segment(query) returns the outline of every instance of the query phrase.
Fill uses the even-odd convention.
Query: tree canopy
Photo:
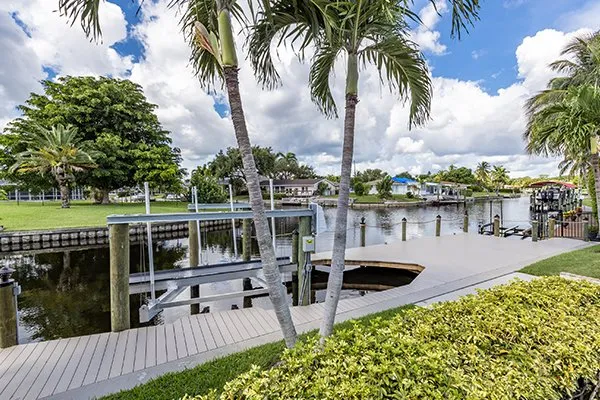
[[[78,181],[105,193],[123,187],[137,186],[147,179],[153,187],[169,190],[178,187],[185,170],[180,169],[181,158],[179,149],[171,147],[169,132],[163,129],[155,113],[157,106],[147,101],[141,87],[131,81],[113,78],[84,76],[80,77],[65,76],[55,81],[43,81],[43,94],[32,93],[26,102],[18,107],[23,115],[8,124],[0,143],[7,151],[0,159],[1,166],[10,165],[17,154],[25,150],[25,143],[33,126],[38,125],[47,128],[58,124],[71,125],[76,128],[80,139],[90,142],[90,148],[94,151],[97,168],[83,174]],[[31,180],[12,175],[7,177],[12,181],[30,184]]]

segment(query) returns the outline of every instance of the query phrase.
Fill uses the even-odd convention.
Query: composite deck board
[[[215,344],[219,347],[229,344],[233,343],[233,338],[227,330],[225,325],[220,316],[217,321],[217,316],[209,313],[210,314],[206,314],[206,320],[215,340]]]
[[[127,346],[128,336],[128,331],[120,331],[118,335],[116,346],[110,370],[109,379],[120,375],[122,370],[125,357],[125,351]]]
[[[156,326],[148,326],[146,333],[146,343],[145,364],[145,368],[151,367],[156,365]]]
[[[96,333],[95,335],[90,336],[77,368],[75,373],[72,378],[68,388],[70,389],[75,388],[81,386],[86,374],[89,369],[91,365],[93,355],[97,346],[101,335]]]
[[[173,324],[165,324],[165,333],[166,343],[167,357],[167,361],[173,361],[177,359],[176,339],[175,336],[174,328]]]
[[[110,333],[108,339],[106,347],[103,353],[102,360],[98,372],[96,376],[96,382],[104,380],[108,378],[110,373],[111,368],[119,334],[117,333]]]
[[[216,318],[220,317],[223,321],[234,342],[238,342],[242,340],[242,337],[240,333],[236,327],[230,315],[232,313],[229,311],[227,312],[220,313],[215,315],[215,319]]]
[[[59,380],[68,364],[75,349],[79,338],[71,338],[67,340],[65,348],[62,353],[46,383],[38,396],[43,397],[53,394],[55,389],[58,384]]]
[[[165,325],[160,325],[156,327],[156,366],[167,362],[167,350]]]
[[[40,374],[47,364],[59,342],[58,340],[53,340],[48,342],[48,344],[35,364],[28,373],[24,380],[23,380],[14,394],[13,397],[21,399],[25,398],[37,381]],[[15,384],[12,381],[11,384]]]
[[[146,350],[148,341],[147,338],[147,327],[137,329],[137,338],[135,352],[133,370],[138,371],[144,369],[146,364]]]
[[[232,316],[233,316],[237,317],[249,336],[250,337],[255,337],[259,335],[258,331],[257,330],[253,325],[253,321],[251,321],[248,317],[248,313],[245,313],[242,308],[242,310],[236,310],[231,312]]]
[[[76,372],[86,346],[91,336],[84,336],[80,337],[77,343],[72,355],[57,385],[54,390],[54,392],[61,392],[67,390],[71,381],[73,378]]]
[[[62,355],[63,352],[66,347],[68,341],[67,339],[57,340],[57,344],[43,368],[40,372],[31,386],[26,396],[27,399],[36,399],[46,384],[48,380],[54,369],[54,367]]]
[[[186,346],[188,355],[193,355],[198,353],[198,348],[197,341],[192,328],[190,319],[189,317],[185,317],[180,320],[182,324],[184,334],[186,341]],[[203,339],[201,338],[203,345]]]
[[[132,329],[127,331],[128,335],[127,336],[127,345],[126,345],[121,375],[133,372],[134,363],[135,359],[135,352],[137,348],[137,333],[138,329]]]
[[[99,336],[98,341],[92,355],[91,360],[84,377],[82,384],[85,385],[95,382],[98,376],[101,364],[106,350],[110,335],[110,333],[106,333]]]
[[[250,308],[245,310],[246,313],[248,313],[249,317],[253,319],[254,325],[261,336],[262,335],[267,334],[272,332],[272,328],[269,322],[265,318],[259,310],[254,308]]]
[[[278,329],[280,328],[279,322],[275,313],[274,310],[265,310],[264,309],[266,318],[269,318],[272,324],[272,326],[275,326],[277,330]]]
[[[210,349],[217,348],[214,344],[214,340],[211,333],[206,324],[206,319],[203,314],[202,316],[195,315],[189,317],[189,321],[195,341],[197,347],[197,351],[201,353]]]
[[[262,309],[258,308],[252,308],[253,312],[256,316],[262,320],[266,327],[269,331],[270,332],[277,331],[278,327],[274,322],[268,315],[268,312]]]
[[[0,398],[11,398],[14,393],[30,371],[35,365],[36,361],[38,361],[44,350],[47,347],[49,342],[41,342],[37,344],[28,358],[27,362],[22,364],[21,366],[14,376],[10,379],[10,384],[3,388],[2,393],[0,393]]]
[[[3,398],[2,393],[9,385],[9,384],[17,373],[28,361],[30,356],[38,343],[29,343],[24,346],[25,348],[23,352],[19,356],[18,362],[13,362],[7,369],[7,370],[0,380],[0,398]]]
[[[9,349],[12,350],[8,353],[0,365],[0,382],[3,377],[8,371],[14,362],[22,354],[25,349],[24,345],[19,346],[14,346]]]
[[[182,323],[180,318],[172,324],[174,329],[177,355],[177,358],[182,358],[188,356],[186,344],[186,339],[184,333]]]

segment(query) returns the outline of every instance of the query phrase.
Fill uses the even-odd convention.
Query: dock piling
[[[360,247],[365,247],[366,245],[366,225],[365,218],[363,217],[361,218],[360,227]]]
[[[115,224],[109,226],[110,266],[110,293],[111,315],[111,330],[114,332],[122,331],[130,328],[129,278],[130,268],[129,224]]]
[[[3,267],[0,271],[1,280],[0,281],[0,348],[7,348],[18,344],[17,311],[16,296],[18,293],[19,287],[13,279],[10,279],[10,275],[15,271],[7,267]]]
[[[198,230],[198,223],[195,221],[189,221],[188,227],[189,231],[188,236],[189,260],[189,267],[196,267],[200,265],[200,257],[199,255],[201,250],[199,247],[198,235],[202,234]],[[190,286],[190,298],[200,298],[200,290],[199,285]],[[190,304],[190,310],[191,314],[195,315],[200,313],[200,303]]]
[[[468,211],[465,209],[463,220],[463,231],[464,233],[468,233],[469,227],[469,218]]]
[[[299,287],[302,288],[304,293],[299,293],[299,298],[303,300],[300,305],[310,305],[311,296],[311,275],[309,270],[305,270],[305,264],[309,261],[307,258],[307,254],[303,252],[302,247],[299,242],[298,249],[298,277]],[[311,217],[299,217],[299,238],[311,235]],[[305,271],[309,275],[305,277]]]
[[[555,236],[555,227],[556,221],[554,217],[550,217],[548,220],[548,237],[550,238],[554,238]]]
[[[292,247],[291,258],[290,260],[292,264],[296,264],[298,267],[299,243],[299,233],[296,228],[292,233]],[[299,298],[299,292],[298,271],[292,273],[292,294],[293,306],[297,306]]]
[[[583,238],[585,242],[590,241],[589,232],[589,222],[588,220],[584,220],[583,225]]]
[[[407,219],[404,217],[402,220],[402,241],[406,241],[407,239]]]
[[[539,238],[539,221],[532,221],[532,240],[533,242],[537,242]]]
[[[436,218],[436,222],[435,233],[436,237],[442,236],[441,235],[441,222],[442,218],[441,215],[438,215]]]
[[[500,217],[499,215],[495,215],[494,217],[493,226],[493,233],[495,237],[499,237],[500,235]]]

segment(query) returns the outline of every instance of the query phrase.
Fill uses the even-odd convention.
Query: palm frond
[[[72,27],[78,20],[87,37],[91,38],[92,40],[97,41],[101,38],[102,32],[99,19],[99,12],[100,0],[59,0],[59,12],[61,16],[67,17]]]
[[[365,48],[358,54],[363,64],[372,63],[377,67],[382,84],[387,83],[391,92],[397,92],[401,98],[410,99],[409,127],[425,123],[430,118],[430,108],[432,96],[432,87],[427,65],[422,55],[410,41],[398,36],[390,36],[379,42]]]
[[[328,117],[337,117],[337,107],[330,88],[329,79],[332,73],[337,57],[341,50],[340,44],[322,44],[317,50],[312,62],[309,75],[309,85],[311,92],[311,97],[314,103],[318,106],[319,110]]]

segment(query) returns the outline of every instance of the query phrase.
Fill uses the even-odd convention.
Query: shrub
[[[0,190],[0,200],[8,200],[7,192],[5,190],[1,189]]]
[[[222,394],[213,393],[196,399],[366,399],[390,398],[407,399],[485,399],[508,400],[518,399],[539,400],[571,398],[577,390],[588,394],[577,398],[588,399],[597,382],[600,369],[600,286],[587,282],[570,281],[557,277],[547,277],[528,282],[517,282],[428,308],[416,308],[388,320],[376,319],[368,326],[355,325],[351,328],[340,331],[326,341],[321,351],[315,351],[319,338],[312,338],[285,352],[280,365],[267,370],[254,368],[226,385]]]
[[[415,195],[411,192],[407,192],[406,194],[406,198],[411,199],[415,198]]]
[[[362,196],[366,194],[367,188],[365,184],[363,182],[357,181],[354,185],[354,193],[358,196]]]
[[[464,195],[467,197],[472,197],[474,192],[472,191],[474,190],[468,189],[466,191],[465,189]]]
[[[392,197],[392,192],[393,182],[392,178],[388,175],[387,175],[379,181],[376,186],[378,193],[379,198],[383,199],[387,199]]]

